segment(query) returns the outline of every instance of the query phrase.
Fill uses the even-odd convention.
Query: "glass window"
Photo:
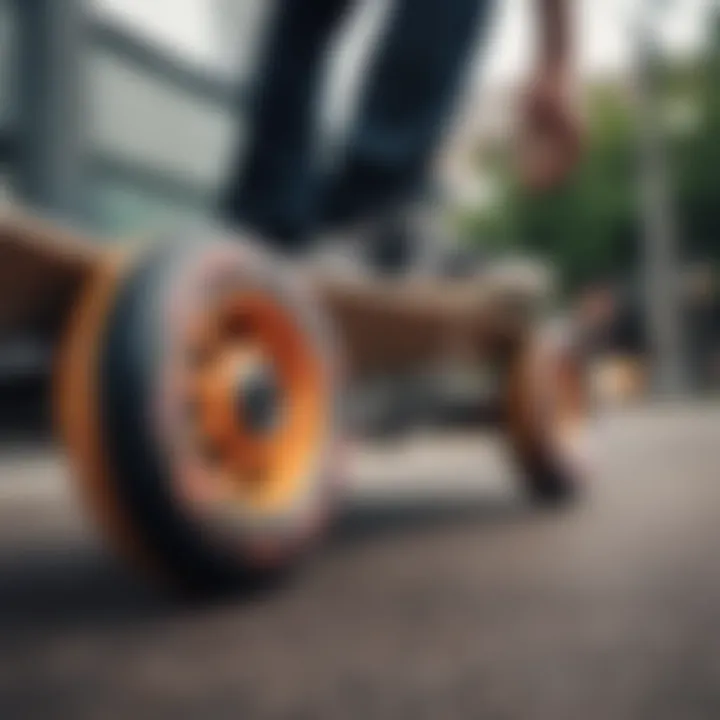
[[[96,49],[90,59],[88,96],[90,108],[89,136],[94,151],[180,178],[189,184],[210,190],[217,185],[225,171],[225,165],[236,140],[238,121],[229,110],[194,97],[190,94],[163,82],[161,78],[151,77],[115,56]]]
[[[188,62],[226,75],[232,73],[235,79],[247,69],[255,48],[260,28],[270,8],[276,0],[151,0],[91,0],[95,15],[142,37],[156,45],[160,50]]]
[[[191,206],[186,202],[180,203],[169,198],[149,193],[142,188],[114,181],[100,180],[93,184],[90,200],[97,229],[102,233],[112,236],[140,233],[144,235],[186,223],[195,224],[207,218],[207,210],[200,205]]]
[[[252,70],[264,36],[265,27],[273,9],[274,2],[270,0],[246,0],[242,3],[235,0],[211,0],[208,4],[212,6],[218,58],[221,71],[231,73],[236,82],[248,76]]]
[[[212,14],[208,0],[154,0],[150,3],[145,0],[93,0],[93,9],[96,15],[103,19],[108,20],[157,45],[159,49],[200,65],[212,65],[214,58]]]

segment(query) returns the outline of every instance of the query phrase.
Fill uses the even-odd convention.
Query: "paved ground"
[[[346,520],[322,556],[294,584],[269,597],[244,599],[201,607],[178,606],[149,592],[104,555],[62,487],[63,466],[50,452],[28,447],[5,451],[0,462],[0,718],[327,718],[475,718],[688,720],[720,717],[720,475],[720,406],[633,411],[606,420],[597,432],[603,450],[599,475],[586,502],[560,514],[535,512],[510,490],[509,476],[496,453],[468,438],[430,442],[424,437],[394,454],[379,450],[360,458]]]

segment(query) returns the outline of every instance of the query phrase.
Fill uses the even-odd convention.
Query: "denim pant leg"
[[[309,184],[313,162],[316,113],[326,53],[334,30],[345,12],[354,0],[279,0],[270,24],[249,114],[246,150],[239,152],[222,199],[221,213],[228,222],[247,226],[263,234],[269,240],[289,249],[306,232],[310,209]]]
[[[329,178],[324,201],[324,222],[330,226],[350,223],[387,210],[423,190],[428,166],[454,108],[454,102],[471,59],[479,33],[486,25],[493,0],[396,0],[386,31],[381,38],[366,80],[356,122],[350,136],[346,154],[335,175]]]

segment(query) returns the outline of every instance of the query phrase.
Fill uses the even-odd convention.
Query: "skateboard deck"
[[[427,278],[385,279],[363,276],[349,278],[334,276],[327,273],[311,276],[310,285],[340,339],[344,361],[350,375],[371,375],[398,371],[439,361],[447,357],[472,359],[518,337],[528,322],[534,294],[520,283],[492,277],[461,280],[436,280]],[[16,211],[6,211],[0,214],[0,335],[20,330],[56,335],[61,330],[63,322],[85,282],[99,266],[109,261],[111,253],[106,243],[101,244],[78,231]]]
[[[21,330],[36,331],[53,333],[57,331],[79,290],[103,256],[100,248],[82,234],[13,210],[0,210],[0,335]]]
[[[479,278],[463,281],[422,279],[388,280],[361,278],[354,280],[320,278],[315,282],[321,297],[321,305],[327,309],[340,336],[351,375],[370,375],[399,372],[414,367],[431,366],[435,363],[473,361],[502,350],[504,346],[520,336],[529,319],[524,300],[517,288],[495,287]]]

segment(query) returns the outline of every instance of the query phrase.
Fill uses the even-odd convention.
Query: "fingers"
[[[567,99],[555,88],[547,88],[535,87],[528,97],[524,114],[525,120],[520,145],[520,179],[529,189],[540,191],[549,189],[565,181],[579,161],[583,144],[583,138],[580,120]]]
[[[573,124],[557,128],[554,134],[536,138],[524,165],[523,178],[528,187],[535,190],[547,190],[560,184],[566,180],[576,166],[580,156],[580,145],[579,134]]]

